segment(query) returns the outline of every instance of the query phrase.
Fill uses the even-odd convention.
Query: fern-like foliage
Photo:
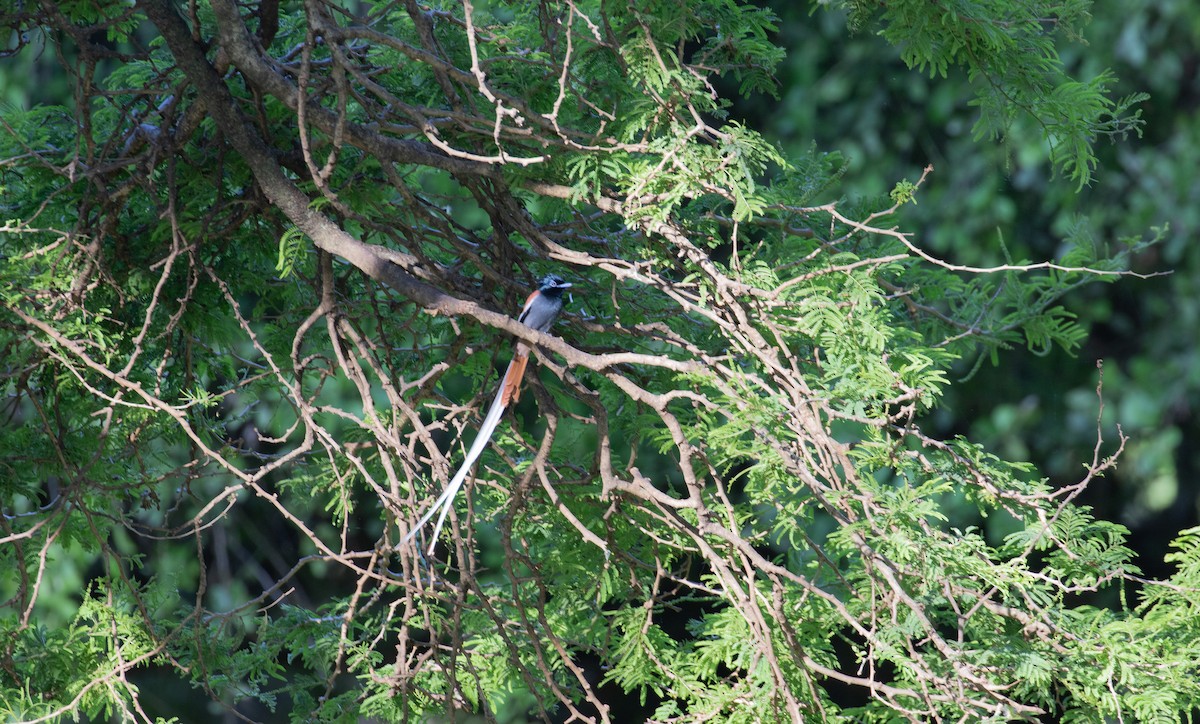
[[[1106,442],[1066,490],[964,437],[939,438],[927,430],[955,374],[1008,348],[1078,350],[1087,331],[1060,301],[1086,282],[1118,279],[1141,240],[1104,248],[1082,223],[1068,233],[1061,256],[981,270],[938,259],[903,228],[927,178],[896,178],[889,197],[840,199],[834,189],[847,164],[832,150],[791,156],[731,112],[720,89],[775,93],[775,16],[735,0],[676,3],[193,3],[141,0],[135,4],[33,3],[0,11],[19,54],[33,32],[55,38],[77,84],[72,104],[5,110],[0,139],[5,224],[0,231],[0,346],[5,349],[0,529],[0,718],[166,718],[146,691],[164,679],[245,719],[406,721],[430,717],[614,721],[631,709],[647,720],[717,722],[1180,718],[1197,705],[1195,598],[1200,533],[1182,534],[1171,581],[1144,581],[1121,526],[1072,501],[1113,467],[1121,443]],[[1112,75],[1079,80],[1066,74],[1057,49],[1086,18],[1086,3],[926,2],[849,3],[853,25],[878,29],[913,69],[944,78],[961,66],[978,89],[980,138],[1001,137],[1023,116],[1040,122],[1060,170],[1085,185],[1095,172],[1094,137],[1136,130],[1135,96],[1111,100]],[[453,471],[511,353],[504,335],[538,277],[552,271],[576,284],[552,336],[531,338],[526,390],[491,441],[430,556],[403,537]]]

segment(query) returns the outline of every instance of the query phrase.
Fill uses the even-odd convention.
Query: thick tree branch
[[[551,335],[533,330],[507,315],[494,312],[473,301],[460,299],[414,277],[386,259],[377,246],[365,244],[347,233],[311,206],[311,200],[285,175],[266,144],[239,111],[236,101],[192,38],[186,25],[166,0],[139,0],[139,4],[163,35],[180,67],[206,103],[209,113],[251,170],[260,187],[281,212],[323,250],[347,260],[370,277],[391,287],[429,311],[454,316],[468,316],[560,355],[572,365],[603,372],[624,364],[638,364],[664,368],[678,372],[698,372],[704,368],[694,361],[675,360],[664,356],[629,353],[595,355],[582,351]]]
[[[499,170],[493,165],[452,157],[416,140],[391,138],[362,125],[346,121],[314,99],[306,104],[305,113],[317,126],[330,135],[340,132],[354,145],[374,155],[402,164],[413,164],[439,168],[452,173],[482,176],[499,176]],[[293,110],[299,107],[301,97],[297,88],[282,74],[273,69],[259,52],[235,4],[227,0],[212,0],[211,5],[216,16],[221,46],[237,69],[241,71],[252,86],[276,98]],[[149,0],[157,5],[161,0]]]

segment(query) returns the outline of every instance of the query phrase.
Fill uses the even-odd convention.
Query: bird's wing
[[[502,404],[506,407],[519,399],[520,387],[528,361],[528,351],[518,344],[501,384]]]

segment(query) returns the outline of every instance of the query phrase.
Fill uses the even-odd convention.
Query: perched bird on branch
[[[530,346],[525,342],[518,339],[513,357],[505,373],[493,402],[461,466],[431,507],[405,536],[402,543],[406,543],[414,537],[436,513],[438,516],[428,550],[432,554],[447,515],[470,470],[488,443],[506,408],[518,399],[522,379],[528,362]],[[556,275],[547,275],[541,280],[540,287],[530,294],[518,319],[522,324],[541,332],[547,332],[564,306],[563,291],[572,285]]]

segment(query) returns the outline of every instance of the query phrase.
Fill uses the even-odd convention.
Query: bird
[[[431,556],[442,528],[458,491],[462,486],[470,470],[488,443],[505,410],[519,398],[521,384],[531,349],[528,343],[518,339],[511,359],[492,404],[463,462],[451,480],[430,508],[404,537],[402,545],[414,538],[436,513],[438,516],[428,550]],[[563,291],[573,286],[558,275],[549,274],[540,279],[540,286],[529,295],[517,321],[539,332],[548,332],[564,306]]]

